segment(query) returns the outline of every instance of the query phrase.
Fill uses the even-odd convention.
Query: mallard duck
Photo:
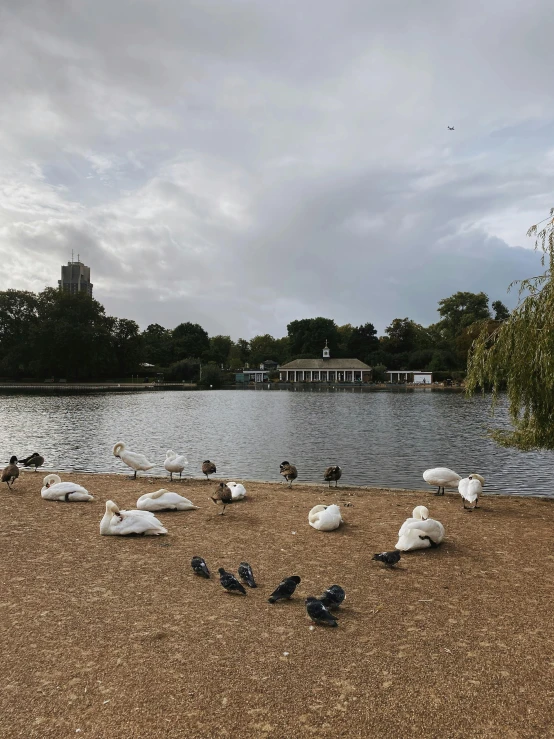
[[[127,450],[125,444],[122,442],[117,442],[113,448],[113,454],[128,466],[134,469],[134,474],[131,478],[136,479],[138,470],[145,471],[154,467],[154,464],[148,461],[144,455]]]
[[[72,482],[62,482],[60,477],[56,474],[49,474],[44,478],[43,483],[44,486],[41,491],[41,497],[46,500],[50,500],[70,502],[87,502],[95,499],[84,487]]]
[[[209,476],[210,474],[214,474],[217,472],[216,465],[209,460],[205,460],[202,464],[202,473],[206,475],[207,479],[208,480],[209,480]]]
[[[212,500],[216,505],[220,503],[223,505],[223,509],[220,515],[223,515],[226,507],[228,505],[232,502],[233,498],[231,489],[224,483],[220,482],[214,493],[211,497]]]
[[[338,481],[342,475],[342,470],[340,466],[336,465],[327,467],[324,473],[324,480],[329,482],[329,488],[331,481],[335,481],[335,487],[339,486],[338,485]]]
[[[292,483],[298,476],[298,474],[296,466],[292,465],[287,461],[285,461],[280,464],[280,473],[289,483],[289,487],[292,487]]]
[[[17,465],[18,457],[14,455],[10,459],[9,464],[3,469],[1,479],[2,482],[7,482],[8,488],[12,487],[14,481],[18,478],[19,474],[19,469]]]
[[[152,535],[162,535],[167,534],[167,530],[163,526],[159,520],[151,512],[136,510],[125,510],[121,511],[115,502],[108,500],[106,503],[106,511],[100,523],[100,534],[122,536],[135,534]]]

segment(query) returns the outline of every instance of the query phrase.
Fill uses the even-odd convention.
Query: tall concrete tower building
[[[90,281],[90,268],[81,263],[78,255],[77,261],[73,261],[73,254],[72,261],[68,262],[67,266],[61,266],[61,279],[58,281],[59,289],[73,294],[82,292],[92,297],[93,285]]]

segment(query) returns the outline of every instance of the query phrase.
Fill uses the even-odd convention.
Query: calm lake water
[[[554,496],[554,452],[523,453],[498,447],[485,437],[487,425],[506,425],[506,410],[500,409],[492,420],[489,414],[490,398],[466,399],[462,393],[425,390],[363,392],[358,389],[322,391],[284,390],[165,391],[51,395],[4,394],[0,406],[0,461],[7,461],[12,453],[22,457],[36,450],[46,458],[46,468],[83,472],[129,472],[128,468],[111,454],[114,443],[122,439],[130,450],[143,453],[157,465],[152,473],[166,474],[163,465],[167,448],[186,455],[190,463],[184,475],[201,477],[201,462],[207,458],[217,463],[217,478],[234,479],[280,480],[278,464],[285,459],[298,466],[300,482],[319,482],[326,465],[339,463],[343,470],[342,483],[425,489],[422,472],[429,467],[448,466],[464,476],[477,471],[487,478],[486,492]]]

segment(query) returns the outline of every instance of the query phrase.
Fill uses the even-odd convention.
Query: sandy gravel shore
[[[0,736],[63,739],[73,737],[101,739],[210,738],[374,737],[378,739],[489,737],[497,739],[554,736],[552,603],[554,564],[552,545],[553,501],[486,496],[479,511],[464,512],[458,494],[437,498],[428,493],[294,486],[291,491],[279,484],[247,483],[248,497],[221,516],[208,498],[216,483],[197,480],[175,482],[104,475],[61,475],[86,486],[97,498],[93,503],[69,504],[41,500],[42,473],[25,472],[12,491],[0,489],[0,629],[2,664],[0,675]],[[98,526],[107,498],[132,508],[140,495],[163,486],[192,498],[201,510],[158,514],[170,532],[166,538],[99,537]],[[438,549],[406,554],[395,572],[371,561],[372,553],[395,546],[397,529],[416,504],[422,503],[446,526],[446,542]],[[302,599],[340,583],[348,594],[337,629],[310,628]],[[261,586],[244,597],[228,595],[219,587],[217,566],[235,571],[243,558],[250,562]],[[307,525],[307,511],[318,502],[341,504],[345,525],[333,533],[317,532]],[[303,580],[291,602],[269,605],[266,597],[283,577],[296,573]],[[204,556],[216,577],[207,582],[192,575],[190,560],[195,553]]]

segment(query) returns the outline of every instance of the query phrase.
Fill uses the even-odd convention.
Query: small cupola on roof
[[[323,358],[325,359],[329,359],[330,357],[330,349],[329,351],[327,340],[325,346],[323,350]]]

